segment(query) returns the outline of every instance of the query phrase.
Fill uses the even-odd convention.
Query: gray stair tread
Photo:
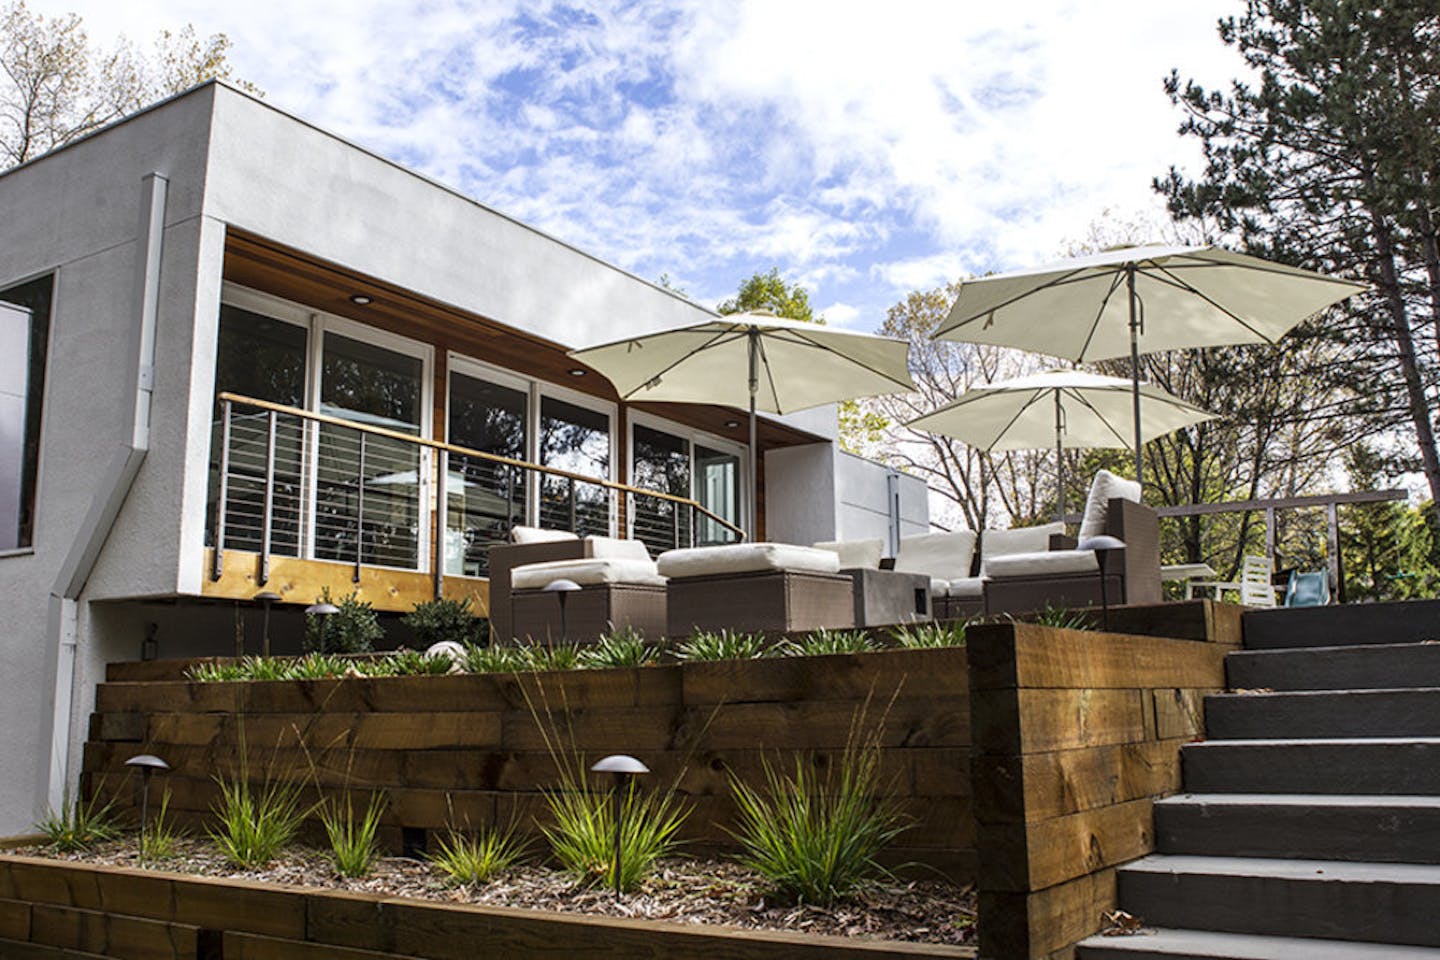
[[[1417,737],[1338,737],[1334,738],[1218,739],[1191,742],[1185,745],[1184,750],[1240,748],[1289,747],[1321,746],[1330,747],[1351,745],[1364,747],[1418,745],[1440,746],[1440,737]]]
[[[1440,643],[1408,643],[1404,644],[1373,644],[1362,646],[1335,646],[1236,651],[1227,656],[1227,674],[1230,686],[1242,688],[1271,687],[1288,690],[1310,689],[1321,690],[1364,687],[1413,688],[1440,684]]]
[[[1356,808],[1388,807],[1393,808],[1440,810],[1440,797],[1408,795],[1337,794],[1216,793],[1186,793],[1156,800],[1156,805],[1186,805],[1201,804],[1213,806],[1262,806]]]
[[[1440,694],[1440,686],[1395,688],[1391,687],[1368,687],[1337,689],[1293,690],[1251,690],[1244,693],[1228,692],[1208,695],[1207,699],[1240,700],[1264,700],[1270,698],[1318,698],[1358,695],[1371,695],[1384,694],[1410,697],[1431,694]]]
[[[1180,874],[1250,877],[1265,879],[1298,880],[1321,880],[1329,882],[1362,883],[1400,883],[1440,885],[1440,865],[1288,859],[1249,857],[1222,857],[1182,854],[1153,854],[1118,868],[1124,872],[1171,875]]]
[[[1198,930],[1148,928],[1134,935],[1109,937],[1093,936],[1079,943],[1081,957],[1110,953],[1131,953],[1178,957],[1212,957],[1236,960],[1359,960],[1364,957],[1379,960],[1400,960],[1440,957],[1440,949],[1426,947],[1217,932]]]

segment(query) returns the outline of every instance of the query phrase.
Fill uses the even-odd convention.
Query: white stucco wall
[[[887,475],[891,472],[884,465],[840,451],[834,444],[822,443],[773,450],[766,454],[766,538],[771,540],[806,544],[823,540],[849,540],[879,537],[886,542],[887,555],[892,555],[896,546],[892,541]],[[929,532],[928,492],[923,480],[898,472],[900,537]]]

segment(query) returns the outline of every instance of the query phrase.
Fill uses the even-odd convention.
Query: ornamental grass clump
[[[863,630],[830,630],[821,628],[794,639],[785,640],[776,647],[776,652],[783,656],[812,656],[868,652],[880,648],[868,632]]]
[[[674,652],[677,659],[684,661],[709,661],[731,659],[754,659],[773,655],[773,649],[763,634],[723,629],[719,631],[697,631],[678,645]]]
[[[596,643],[582,650],[580,654],[581,665],[588,668],[607,668],[644,666],[656,663],[660,655],[659,645],[646,643],[643,635],[632,626],[627,625],[623,628],[605,633]]]
[[[453,883],[460,886],[469,886],[486,883],[521,860],[527,852],[527,843],[518,837],[512,826],[506,829],[490,828],[467,833],[451,827],[446,834],[436,838],[438,850],[429,856],[431,863]]]
[[[675,852],[679,842],[676,835],[690,813],[689,807],[680,802],[673,787],[662,793],[642,791],[633,777],[622,787],[598,789],[576,771],[564,771],[559,789],[543,791],[553,824],[540,828],[562,868],[581,886],[603,886],[624,891],[633,890],[652,872],[657,861]],[[614,789],[622,790],[619,807],[620,829],[620,862],[616,873]],[[584,761],[577,755],[574,759],[582,771]]]
[[[910,649],[928,649],[964,646],[968,622],[956,621],[954,622],[928,622],[900,625],[890,630],[890,637],[900,647]]]
[[[301,824],[310,811],[301,804],[301,783],[268,779],[259,786],[249,783],[243,766],[235,778],[215,777],[222,796],[211,808],[218,824],[207,831],[225,858],[235,865],[250,869],[263,867],[293,840]]]
[[[351,668],[351,664],[341,657],[317,653],[311,653],[289,662],[289,669],[285,679],[312,680],[332,679],[344,676]]]
[[[175,855],[178,842],[186,833],[177,827],[169,817],[168,809],[171,798],[171,791],[167,785],[163,792],[157,812],[144,827],[142,847],[145,860],[152,862],[167,859]]]
[[[343,877],[356,878],[366,876],[381,853],[376,837],[378,827],[387,805],[386,796],[381,793],[372,793],[362,812],[358,812],[350,791],[346,790],[340,798],[333,797],[319,806],[319,816],[331,848],[331,857],[337,873]]]
[[[81,798],[72,796],[67,786],[62,794],[62,802],[59,811],[49,807],[33,827],[37,832],[44,835],[48,843],[58,852],[73,852],[87,849],[99,843],[120,837],[121,830],[113,811],[113,800],[100,805],[97,795],[87,801]]]
[[[1091,619],[1085,612],[1062,607],[1051,606],[1048,602],[1044,609],[1023,618],[1037,625],[1067,629],[1088,630],[1094,628]]]
[[[488,646],[471,645],[465,645],[465,652],[461,662],[462,669],[470,673],[500,673],[519,672],[527,669],[527,660],[524,650],[512,644],[499,644]]]
[[[450,673],[455,665],[454,659],[447,653],[442,652],[430,653],[406,649],[402,649],[379,661],[388,676],[424,676],[444,675]]]
[[[224,682],[249,679],[243,662],[219,663],[204,662],[196,664],[187,669],[186,674],[189,679],[196,682]]]
[[[521,648],[527,668],[534,671],[561,671],[577,669],[581,666],[581,649],[578,644],[562,644],[551,645],[533,644]]]
[[[859,737],[863,711],[852,728],[845,750],[836,761],[818,770],[815,761],[797,752],[791,774],[766,759],[762,761],[763,784],[756,787],[731,774],[731,787],[737,810],[736,826],[729,831],[744,849],[739,861],[762,875],[777,895],[795,902],[824,906],[859,891],[888,873],[876,856],[909,826],[882,782],[879,729],[866,738]]]

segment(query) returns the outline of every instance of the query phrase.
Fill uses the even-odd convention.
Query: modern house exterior
[[[485,550],[517,523],[640,537],[653,549],[746,537],[798,542],[880,536],[888,541],[929,528],[924,483],[839,451],[832,407],[764,420],[751,452],[740,412],[725,407],[621,403],[607,381],[566,358],[568,348],[708,318],[704,309],[223,84],[211,81],[0,176],[0,586],[6,601],[0,680],[0,835],[19,833],[75,779],[94,687],[109,660],[231,653],[240,615],[262,591],[279,595],[276,611],[292,617],[327,587],[397,612],[435,595],[470,596],[485,608]],[[758,455],[760,516],[746,517],[748,456]]]

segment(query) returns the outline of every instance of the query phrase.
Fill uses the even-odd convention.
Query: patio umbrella
[[[1119,248],[1026,271],[965,282],[950,313],[934,338],[1015,347],[1083,363],[1128,355],[1132,361],[1132,401],[1137,480],[1141,479],[1141,401],[1138,354],[1164,350],[1251,343],[1276,343],[1288,330],[1318,311],[1363,290],[1368,286],[1212,247],[1150,247]]]
[[[782,414],[834,402],[916,389],[908,371],[908,344],[904,341],[775,317],[768,313],[756,311],[719,316],[715,319],[571,351],[569,355],[607,376],[624,400],[702,403],[749,407],[749,478],[752,507],[756,500],[756,410]]]
[[[1138,428],[1143,442],[1216,416],[1150,384],[1138,385],[1144,427],[1134,422],[1131,380],[1083,372],[1061,370],[996,382],[970,390],[949,404],[909,422],[907,426],[951,436],[986,451],[1056,448],[1059,517],[1064,517],[1065,499],[1063,449],[1126,448]]]

